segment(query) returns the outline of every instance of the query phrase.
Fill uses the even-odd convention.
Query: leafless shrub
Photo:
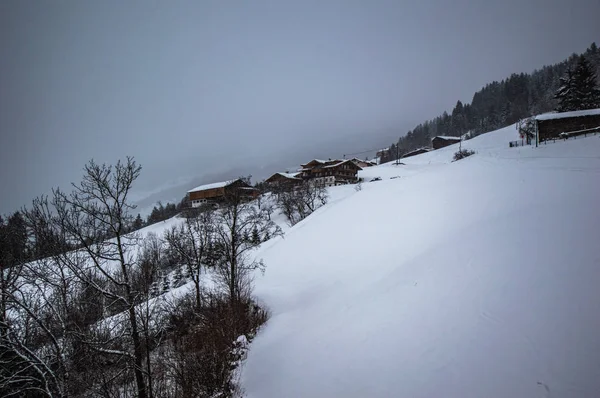
[[[290,225],[294,225],[308,216],[317,209],[327,203],[328,197],[327,190],[323,185],[310,182],[305,182],[293,189],[283,191],[278,194],[277,202],[279,207],[288,220]]]
[[[455,153],[453,158],[455,162],[456,161],[457,161],[472,155],[476,153],[472,150],[466,149],[461,149]]]
[[[232,307],[229,298],[221,294],[207,293],[202,295],[202,305],[198,308],[195,297],[187,297],[178,302],[170,317],[169,343],[162,348],[163,380],[157,381],[157,385],[170,386],[169,397],[234,397],[238,389],[234,375],[246,348],[241,346],[244,341],[252,339],[260,326],[266,322],[269,314],[249,299],[242,300]]]

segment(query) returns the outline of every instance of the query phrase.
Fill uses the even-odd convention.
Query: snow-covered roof
[[[446,140],[454,140],[458,141],[462,139],[460,137],[450,136],[437,136],[433,138],[438,138]]]
[[[319,164],[318,165],[320,166],[329,163],[330,164],[324,167],[330,166],[332,163],[338,164],[343,161],[339,159],[320,160],[318,159],[314,159],[309,162],[300,165],[301,167],[299,171],[307,171],[312,169],[310,168],[306,168],[306,166],[314,162]]]
[[[424,152],[428,152],[432,149],[427,147],[426,147],[422,147],[410,151],[402,155],[405,156],[410,155],[419,152],[419,153]]]
[[[301,166],[309,164],[313,162],[322,163],[320,164],[325,163],[329,162],[327,161],[329,160],[314,159],[306,163],[301,165]],[[330,159],[329,161],[331,161]]]
[[[362,168],[354,163],[352,159],[348,159],[348,160],[341,161],[337,163],[330,165],[325,166],[322,168],[330,168],[337,167],[345,163],[351,163],[357,167],[357,168],[362,169]]]
[[[349,160],[357,162],[362,162],[366,163],[375,164],[373,161],[369,160],[360,159],[355,157],[356,158],[349,159]]]
[[[276,172],[265,180],[265,182],[271,182],[271,180],[275,177],[279,176],[292,180],[297,180],[301,181],[302,179],[298,176],[302,173],[298,172],[293,173],[285,172]]]
[[[211,189],[221,188],[229,185],[238,180],[236,179],[233,180],[225,181],[202,185],[188,191],[187,190],[188,193],[206,190]]]
[[[278,173],[274,173],[269,179],[274,176],[277,175],[279,175],[286,178],[293,179],[299,179],[298,176],[300,173],[301,172],[290,173],[280,172],[276,172]]]
[[[284,177],[289,178],[298,178],[296,177],[300,174],[299,172],[293,173],[285,173],[279,172],[275,174],[278,174]]]
[[[599,109],[595,109],[576,111],[556,113],[548,113],[536,116],[536,120],[549,120],[565,118],[578,117],[596,115],[600,115],[600,107]]]

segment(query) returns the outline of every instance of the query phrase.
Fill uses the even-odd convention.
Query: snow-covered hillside
[[[403,160],[405,167],[387,164],[362,171],[366,180],[381,176],[381,181],[364,183],[360,192],[349,186],[331,188],[332,202],[286,232],[285,238],[266,243],[259,253],[268,267],[264,276],[257,275],[255,294],[272,310],[272,317],[253,342],[243,373],[243,386],[249,398],[294,397],[594,397],[600,390],[600,136],[595,136],[536,147],[508,148],[508,142],[515,139],[516,129],[512,126],[462,143],[478,153],[459,162],[450,162],[458,144]]]

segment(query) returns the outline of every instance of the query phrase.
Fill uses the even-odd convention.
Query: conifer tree
[[[560,86],[555,94],[555,98],[558,102],[556,110],[559,112],[565,112],[572,111],[577,109],[576,90],[574,76],[573,71],[569,67],[564,75],[560,79]]]
[[[597,77],[586,58],[582,55],[579,60],[578,64],[573,74],[577,108],[582,110],[587,109],[592,109],[600,107],[600,92],[597,87]]]
[[[140,214],[138,213],[132,225],[132,229],[134,230],[138,230],[142,228],[144,225],[144,223],[142,219]]]

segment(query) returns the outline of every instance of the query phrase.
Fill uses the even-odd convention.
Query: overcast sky
[[[139,200],[169,199],[169,195],[180,197],[195,183],[251,172],[260,176],[317,156],[336,156],[389,143],[418,123],[452,108],[458,99],[469,103],[474,92],[492,80],[499,80],[515,72],[526,72],[561,60],[600,39],[600,1],[513,0],[497,1],[436,0],[242,1],[12,1],[0,1],[0,214],[14,211],[38,195],[80,179],[82,166],[91,158],[107,163],[131,154],[145,167],[135,193]]]

